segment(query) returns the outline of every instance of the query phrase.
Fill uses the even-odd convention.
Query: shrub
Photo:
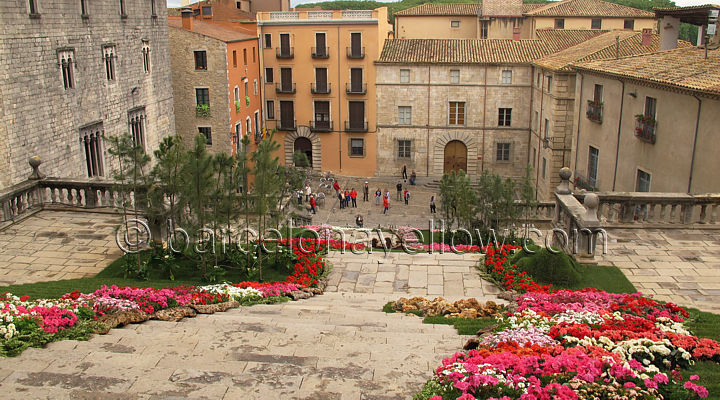
[[[558,285],[572,285],[577,284],[580,280],[580,269],[578,264],[571,256],[564,253],[555,254],[544,248],[540,248],[536,246],[529,246],[531,250],[536,252],[534,254],[528,253],[524,249],[515,254],[511,259],[511,263],[517,264],[518,270],[528,273],[533,279],[539,283]]]

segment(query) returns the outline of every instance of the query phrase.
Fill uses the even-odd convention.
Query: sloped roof
[[[573,29],[536,29],[536,38],[546,43],[552,51],[559,51],[586,41],[592,38],[610,31],[608,30],[574,29]]]
[[[588,71],[652,83],[680,89],[699,92],[716,96],[720,96],[720,50],[710,50],[706,59],[704,49],[695,47],[684,47],[675,49],[648,54],[605,60],[598,60],[579,63],[573,66],[580,71]]]
[[[478,16],[478,10],[482,7],[482,3],[427,3],[396,12],[393,16]],[[523,13],[530,11],[542,6],[544,4],[522,4],[522,9]]]
[[[537,40],[485,39],[387,39],[384,46],[378,63],[436,63],[440,64],[505,63],[509,64],[520,63],[528,63],[548,53],[548,47],[544,42]]]
[[[230,28],[209,22],[203,21],[199,19],[193,19],[193,28],[191,32],[197,33],[203,35],[226,42],[231,42],[255,39],[258,37],[249,34],[234,30]],[[169,27],[183,29],[181,18],[173,17],[168,17],[168,23]]]
[[[550,3],[534,9],[524,14],[530,16],[555,17],[571,17],[575,16],[592,17],[621,17],[644,18],[655,18],[654,13],[601,0],[561,0],[561,1]]]

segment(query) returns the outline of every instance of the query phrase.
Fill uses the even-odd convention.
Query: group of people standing
[[[303,190],[298,190],[297,197],[298,205],[302,205],[303,201],[304,196],[307,203],[308,201],[311,208],[311,212],[316,215],[316,209],[317,203],[314,195],[309,184],[307,184]]]
[[[333,188],[340,203],[340,209],[349,208],[357,208],[357,200],[358,192],[353,188],[350,190],[341,190],[339,183],[336,180],[333,184]],[[369,191],[368,182],[366,181],[364,185],[363,192],[363,201],[368,201],[369,197]]]

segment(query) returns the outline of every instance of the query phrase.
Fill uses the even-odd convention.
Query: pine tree
[[[254,163],[253,174],[255,178],[255,184],[253,189],[254,207],[255,214],[258,216],[258,222],[259,234],[263,236],[268,220],[268,213],[272,211],[277,201],[277,197],[281,192],[281,185],[283,182],[280,177],[279,170],[279,162],[278,157],[273,154],[280,149],[280,145],[274,141],[274,131],[270,137],[260,142],[250,158]],[[263,251],[259,250],[258,260],[259,270],[259,279],[262,280]]]

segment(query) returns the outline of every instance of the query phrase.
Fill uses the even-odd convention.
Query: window
[[[253,45],[252,49],[253,61],[253,63],[256,63],[256,49]]]
[[[60,64],[64,88],[66,89],[70,89],[74,87],[74,50],[70,49],[58,51],[59,64]]]
[[[86,17],[90,14],[88,12],[87,1],[89,0],[80,0],[81,16]]]
[[[398,157],[401,158],[410,158],[411,156],[411,140],[398,140]]]
[[[595,84],[594,87],[594,102],[597,104],[602,103],[603,99],[603,85]]]
[[[143,68],[145,73],[149,73],[150,71],[150,66],[151,62],[150,55],[150,47],[149,42],[144,40],[142,43],[142,48]]]
[[[497,143],[496,148],[496,161],[510,161],[510,151],[511,143]]]
[[[399,124],[410,125],[411,123],[411,107],[409,106],[399,106],[398,109],[398,122]]]
[[[240,99],[240,93],[239,88],[240,87],[236,86],[234,88],[234,99],[237,103]]]
[[[236,8],[238,9],[242,9],[242,3],[240,1],[236,1]]]
[[[564,29],[565,24],[565,20],[561,18],[557,18],[559,19],[555,19],[554,24],[554,28],[557,29]]]
[[[649,192],[650,190],[651,176],[648,172],[638,169],[637,173],[636,192]]]
[[[454,28],[459,28],[460,26],[460,21],[458,20],[455,20],[451,21],[451,27]]]
[[[539,89],[541,85],[541,75],[538,71],[536,83],[536,85]]]
[[[252,135],[253,130],[252,129],[252,125],[250,117],[247,117],[246,120],[246,131],[248,135]]]
[[[501,79],[501,83],[507,85],[512,84],[512,70],[503,70],[502,72]]]
[[[236,154],[239,154],[242,150],[242,130],[241,125],[239,122],[235,124],[234,141],[235,139],[235,150]]]
[[[510,108],[499,108],[499,114],[498,125],[501,126],[511,126],[511,115],[512,109]]]
[[[212,145],[212,140],[211,127],[199,127],[198,129],[200,134],[202,134],[206,139],[206,145]]]
[[[258,84],[257,79],[254,79],[253,84],[253,92],[256,97],[258,94]]]
[[[349,49],[349,54],[347,55],[351,58],[364,58],[364,47],[362,47],[362,37],[361,33],[357,32],[352,32],[350,39],[351,45]]]
[[[153,17],[153,18],[157,17],[156,8],[155,0],[150,0],[151,6],[151,17]]]
[[[410,79],[410,70],[408,69],[401,69],[400,72],[400,82],[403,83],[409,83]]]
[[[650,118],[655,119],[656,115],[656,111],[657,101],[655,98],[651,97],[645,97],[645,102],[644,115],[647,116],[652,117]]]
[[[550,75],[548,75],[547,78],[547,85],[546,89],[548,93],[551,91],[553,77]]]
[[[287,33],[281,33],[280,36],[280,53],[283,57],[287,57],[291,55],[292,51],[290,45],[290,35]]]
[[[456,69],[451,69],[450,72],[450,83],[455,83],[455,84],[459,83],[460,79],[460,70]]]
[[[206,51],[202,50],[203,51],[194,51],[195,66],[195,70],[207,70],[207,60]]]
[[[598,167],[599,155],[599,150],[590,145],[589,149],[588,164],[588,180],[591,186],[595,187],[597,180]]]
[[[267,100],[266,103],[266,116],[268,120],[274,120],[275,118],[274,100]]]
[[[260,128],[259,113],[258,111],[255,111],[254,116],[254,123],[256,135],[260,134],[261,132]]]
[[[293,129],[295,128],[294,105],[293,101],[279,101],[280,115],[280,128],[286,128]]]
[[[248,97],[249,95],[249,84],[247,79],[244,81],[245,97]]]
[[[329,101],[314,101],[314,128],[319,129],[326,130],[330,130],[331,127],[330,122],[330,105]]]
[[[540,124],[539,113],[538,111],[535,111],[535,131],[538,132],[540,128]]]
[[[141,147],[144,151],[145,147],[145,119],[146,119],[144,106],[143,108],[132,110],[128,113],[130,132],[132,136],[133,142],[136,147]]]
[[[28,0],[29,10],[29,15],[32,16],[39,16],[39,11],[37,5],[37,0]]]
[[[449,125],[465,125],[465,102],[449,102]]]
[[[202,15],[205,16],[212,16],[212,7],[210,6],[203,6],[202,9]]]
[[[209,89],[207,88],[196,88],[196,104],[199,105],[209,105]]]
[[[272,34],[268,33],[267,33],[265,34],[264,35],[264,47],[267,48],[272,48]]]
[[[247,66],[247,49],[243,49],[243,61],[245,66]]]
[[[489,21],[481,21],[481,39],[487,39],[488,37],[488,29]]]
[[[543,157],[542,170],[542,178],[545,179],[546,179],[546,173],[547,161],[545,157]]]
[[[273,68],[269,67],[271,68],[265,68],[265,79],[266,83],[273,83],[274,81],[273,70],[274,72]]]
[[[106,75],[108,81],[115,80],[115,66],[116,50],[114,45],[107,45],[103,47],[103,57],[105,65]]]
[[[360,157],[364,156],[364,139],[360,138],[350,138],[350,156],[360,156]]]
[[[320,58],[326,57],[328,54],[326,46],[326,34],[323,32],[317,32],[315,35],[315,47],[313,56]]]
[[[602,19],[596,18],[598,19],[592,19],[591,22],[591,29],[602,29]]]
[[[104,132],[102,123],[98,123],[87,127],[81,128],[80,133],[80,139],[83,146],[84,154],[86,162],[88,177],[104,176],[104,156],[102,140],[104,136]]]
[[[629,30],[634,30],[634,19],[625,19],[624,22],[624,29]]]
[[[125,0],[119,0],[120,8],[120,13],[121,17],[127,17],[126,7]]]
[[[233,67],[236,68],[237,68],[237,51],[235,50],[234,49],[232,53],[232,57]]]
[[[544,138],[546,138],[546,140],[549,136],[549,132],[550,128],[549,124],[549,120],[546,118],[544,121]]]

